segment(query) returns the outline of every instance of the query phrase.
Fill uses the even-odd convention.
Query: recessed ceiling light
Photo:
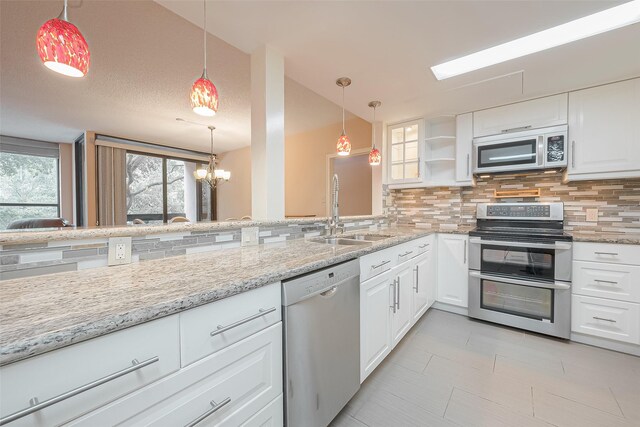
[[[640,0],[635,0],[579,19],[520,38],[449,61],[430,67],[437,79],[441,80],[507,61],[595,35],[629,25],[640,22]]]

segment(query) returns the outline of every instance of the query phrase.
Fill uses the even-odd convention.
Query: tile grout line
[[[535,408],[534,397],[533,386],[530,387],[531,395],[531,401],[532,411],[532,415],[535,419]]]
[[[620,418],[625,419],[624,415],[621,417],[608,411],[595,407],[590,405],[570,398],[554,393],[550,391],[546,391],[548,394],[577,404],[600,412],[620,419]],[[615,396],[614,399],[615,401]],[[616,402],[617,404],[617,399]]]
[[[608,387],[607,387],[617,405],[620,411],[620,412],[625,419],[627,418],[624,413],[624,412],[617,399],[614,392],[613,391],[610,386]]]
[[[492,373],[495,373],[495,369],[497,358],[497,354],[498,353],[494,354],[494,361],[493,366]]]
[[[446,406],[442,416],[443,419],[446,419],[446,414],[450,403],[452,398],[453,393],[457,387],[453,386]]]

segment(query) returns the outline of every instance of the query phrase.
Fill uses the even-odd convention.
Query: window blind
[[[8,136],[0,135],[0,152],[7,153],[17,154],[38,156],[42,157],[59,158],[59,144],[55,143],[28,139]]]
[[[208,155],[205,153],[160,145],[131,140],[112,137],[104,135],[97,135],[95,143],[98,146],[103,146],[131,151],[151,154],[155,154],[163,156],[207,163],[209,159]]]

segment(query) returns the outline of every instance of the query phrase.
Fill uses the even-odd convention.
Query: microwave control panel
[[[548,205],[529,204],[509,205],[501,205],[497,204],[487,206],[487,217],[523,217],[550,218],[550,206]]]

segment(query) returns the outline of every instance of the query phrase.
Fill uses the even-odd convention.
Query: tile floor
[[[558,340],[509,328],[472,320],[467,317],[432,309],[413,327],[397,347],[363,384],[360,390],[332,423],[330,427],[347,427],[382,426],[389,427],[422,426],[640,426],[640,357],[633,356],[575,343]]]

